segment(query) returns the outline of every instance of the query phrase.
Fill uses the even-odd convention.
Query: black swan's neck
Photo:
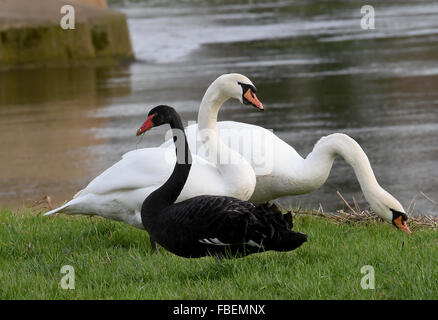
[[[182,123],[180,117],[175,113],[170,121],[168,122],[172,130],[174,143],[175,143],[176,163],[173,172],[166,182],[159,188],[150,194],[144,201],[142,209],[142,219],[148,212],[152,214],[174,203],[180,194],[188,178],[191,167],[192,158],[191,155]]]

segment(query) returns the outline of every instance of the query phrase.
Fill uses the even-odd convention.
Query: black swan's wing
[[[172,232],[173,247],[179,244],[188,243],[211,247],[233,247],[245,245],[249,249],[249,253],[267,250],[289,251],[299,247],[306,239],[305,235],[291,230],[292,226],[292,216],[290,212],[284,215],[280,211],[277,206],[268,204],[256,205],[252,203],[229,197],[213,196],[199,196],[173,205],[166,210],[166,215],[173,221],[167,225],[178,226],[178,229],[166,230],[167,233]]]
[[[175,204],[171,209],[174,223],[191,235],[192,239],[196,239],[198,241],[207,243],[211,242],[220,245],[242,243],[245,239],[249,222],[251,221],[251,211],[256,208],[252,203],[229,197],[217,196],[200,196]],[[208,239],[217,239],[210,241]]]

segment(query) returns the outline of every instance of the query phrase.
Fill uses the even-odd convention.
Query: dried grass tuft
[[[294,214],[299,215],[308,215],[326,218],[337,224],[366,223],[384,222],[384,220],[376,215],[373,211],[363,210],[359,207],[358,203],[353,196],[353,204],[351,204],[347,201],[338,190],[337,194],[347,208],[347,211],[339,210],[335,213],[328,212],[324,212],[321,206],[317,210],[307,211],[299,209],[293,210]],[[414,216],[407,212],[408,218],[407,224],[411,229],[426,228],[434,230],[438,230],[438,216],[426,215]]]

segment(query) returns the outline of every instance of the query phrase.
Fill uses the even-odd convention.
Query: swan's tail
[[[265,238],[262,243],[265,250],[286,251],[290,251],[300,247],[303,243],[307,241],[307,235],[302,233],[291,230],[293,227],[292,213],[289,212],[283,215],[276,205],[264,204],[258,206],[254,213],[257,218],[258,222],[253,225],[254,229],[252,232],[260,234]]]
[[[73,197],[73,199],[74,199],[78,197],[83,193],[84,189],[82,189],[76,193]]]
[[[89,195],[78,197],[78,193],[73,199],[61,206],[53,210],[44,213],[44,216],[47,216],[52,215],[56,213],[73,214],[78,214],[83,213],[83,209],[81,204],[85,201],[86,203],[87,197]]]
[[[307,241],[307,235],[305,234],[291,230],[286,233],[283,233],[281,237],[277,243],[273,246],[272,250],[279,251],[290,251],[295,249],[299,247],[305,242]]]
[[[84,189],[82,189],[79,191],[74,195],[72,200],[59,207],[43,214],[46,216],[52,215],[59,212],[60,213],[71,213],[73,212],[68,212],[72,205],[78,202],[78,201],[74,199],[78,199],[81,194],[82,194]]]
[[[62,206],[45,213],[44,212],[44,216],[47,216],[52,215],[59,212],[62,212],[62,210],[68,207],[68,203],[67,203],[63,205]]]

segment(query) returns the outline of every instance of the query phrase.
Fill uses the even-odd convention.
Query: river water
[[[111,68],[30,69],[0,73],[0,205],[16,207],[30,204],[48,194],[57,205],[68,199],[107,167],[119,160],[122,154],[133,149],[159,145],[163,140],[163,130],[158,129],[142,139],[135,137],[135,132],[150,108],[158,104],[169,104],[175,107],[186,121],[195,120],[200,100],[208,85],[220,74],[234,72],[246,74],[258,87],[258,95],[267,110],[263,113],[256,112],[233,101],[226,102],[220,113],[220,120],[242,121],[270,128],[305,157],[321,136],[336,132],[346,133],[358,141],[367,154],[380,184],[413,213],[438,214],[438,4],[434,1],[368,1],[376,11],[375,30],[361,30],[361,4],[356,1],[195,1],[108,1],[112,7],[126,13],[137,60],[132,64]],[[326,184],[319,190],[303,196],[281,198],[282,204],[309,208],[321,206],[326,211],[342,208],[342,203],[336,195],[338,189],[348,201],[354,196],[367,209],[353,171],[343,160],[337,159]]]

